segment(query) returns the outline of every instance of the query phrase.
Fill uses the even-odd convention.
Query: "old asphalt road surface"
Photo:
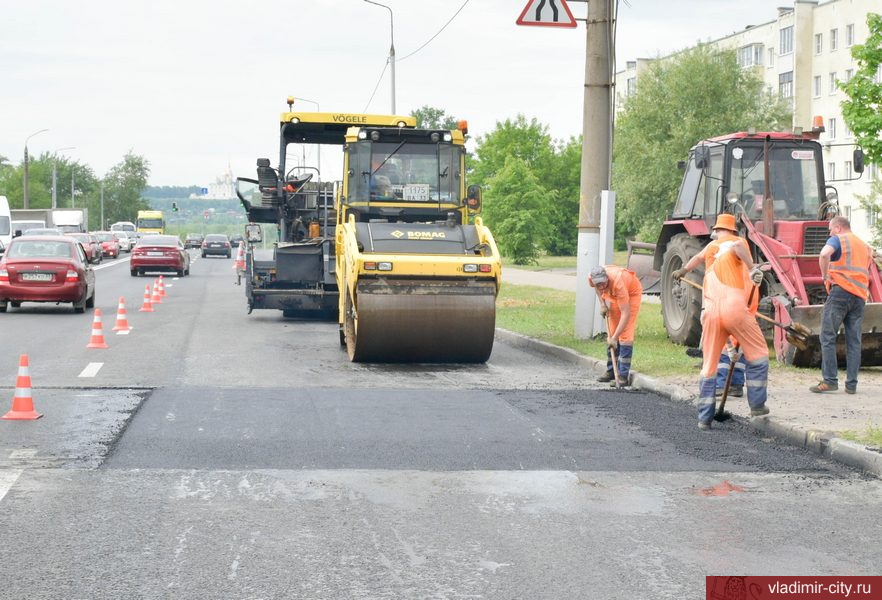
[[[109,350],[87,350],[91,315],[73,315],[65,308],[26,306],[0,316],[6,342],[0,356],[0,398],[12,398],[19,353],[29,352],[34,401],[44,417],[36,421],[0,423],[0,598],[680,598],[700,595],[707,574],[876,574],[879,550],[876,528],[882,495],[880,481],[759,434],[739,420],[709,436],[695,430],[692,406],[643,391],[616,391],[592,382],[591,368],[499,339],[487,365],[359,365],[350,363],[338,345],[336,323],[282,320],[276,312],[245,314],[241,288],[234,286],[230,260],[198,259],[189,278],[171,279],[167,297],[152,315],[137,311],[146,278],[130,278],[124,263],[98,272]],[[126,296],[133,332],[123,337],[108,332],[119,295]]]

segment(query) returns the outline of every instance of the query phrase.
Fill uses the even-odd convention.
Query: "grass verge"
[[[862,433],[858,433],[853,431],[847,431],[842,433],[842,438],[852,441],[872,447],[882,448],[882,427],[877,427],[871,424],[868,424],[868,428]]]

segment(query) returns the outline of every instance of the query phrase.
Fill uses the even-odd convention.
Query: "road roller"
[[[492,352],[495,327],[495,302],[501,280],[501,259],[492,234],[479,217],[482,199],[480,186],[466,186],[464,141],[468,125],[462,120],[456,129],[417,129],[406,117],[392,126],[350,126],[345,133],[344,178],[339,189],[336,208],[336,277],[339,294],[339,337],[353,362],[427,362],[474,363],[486,361]]]

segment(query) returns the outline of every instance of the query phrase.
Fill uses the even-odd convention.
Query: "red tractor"
[[[748,240],[755,262],[770,265],[761,287],[760,313],[784,325],[797,324],[812,331],[804,343],[792,346],[784,328],[770,326],[763,328],[773,340],[778,360],[787,364],[816,367],[821,363],[819,337],[822,309],[827,293],[820,274],[818,256],[828,237],[828,220],[839,213],[836,190],[824,182],[822,145],[817,141],[822,127],[808,133],[740,132],[700,141],[690,152],[676,205],[665,222],[656,245],[632,243],[630,263],[642,278],[646,292],[660,294],[665,327],[670,338],[677,343],[696,347],[701,337],[701,291],[670,276],[710,241],[711,228],[719,212],[735,213],[741,235]],[[882,283],[877,265],[871,264],[870,297],[866,306],[863,327],[862,365],[882,365]],[[853,163],[855,172],[863,172],[863,152],[856,148]],[[844,360],[844,340],[840,333],[838,348],[840,360]],[[703,267],[694,271],[699,282],[703,274]],[[651,263],[645,252],[652,252]]]

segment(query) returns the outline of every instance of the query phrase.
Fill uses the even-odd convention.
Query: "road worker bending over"
[[[611,386],[615,387],[613,362],[616,358],[619,376],[618,386],[627,386],[631,382],[629,378],[637,318],[639,313],[643,290],[640,282],[633,271],[613,265],[593,267],[588,278],[589,285],[594,288],[599,298],[601,315],[608,321],[607,373],[597,380],[601,382],[613,381]]]
[[[737,340],[746,361],[745,374],[748,401],[752,417],[767,414],[768,346],[754,315],[758,298],[757,288],[763,277],[762,271],[753,263],[747,242],[736,234],[735,217],[731,214],[720,214],[713,228],[718,236],[682,268],[671,275],[678,279],[704,260],[706,267],[703,289],[702,336],[703,363],[699,385],[698,427],[703,430],[710,430],[715,410],[718,360],[730,334]]]

